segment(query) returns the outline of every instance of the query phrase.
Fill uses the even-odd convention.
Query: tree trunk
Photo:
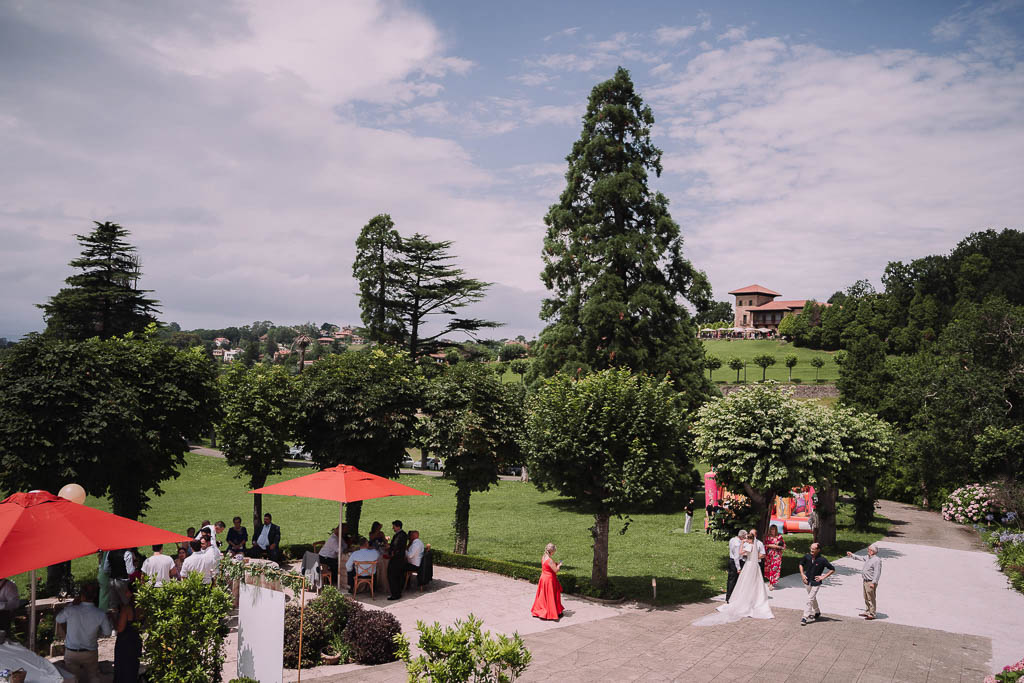
[[[345,523],[348,527],[347,532],[354,537],[358,537],[362,505],[362,501],[355,501],[357,502],[347,503],[345,507]],[[340,528],[338,533],[341,534]]]
[[[594,542],[593,547],[593,556],[591,585],[596,588],[603,588],[607,586],[608,580],[607,570],[608,564],[609,522],[610,518],[609,514],[595,514],[595,523],[591,530]]]
[[[215,427],[211,426],[210,431],[210,448],[217,448],[216,432]]]
[[[821,488],[816,490],[818,501],[816,508],[818,515],[818,525],[817,542],[824,547],[834,547],[836,543],[836,509],[838,494],[838,489],[826,483]]]
[[[470,509],[470,500],[471,492],[469,488],[459,485],[456,494],[455,527],[456,535],[454,553],[463,555],[467,554],[468,550],[469,517]]]
[[[262,494],[256,493],[258,494],[253,494],[253,528],[255,534],[255,529],[262,525],[262,520],[263,516],[262,509]]]
[[[757,528],[758,538],[763,541],[767,536],[767,530],[770,523],[772,512],[772,507],[776,494],[774,490],[758,491],[755,490],[747,484],[744,484],[744,489],[747,496],[750,500],[754,509],[759,514]]]
[[[428,449],[422,446],[421,451],[421,466],[424,471],[427,471],[427,461],[429,453]]]

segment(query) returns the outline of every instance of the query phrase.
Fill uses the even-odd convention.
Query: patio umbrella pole
[[[35,653],[36,639],[36,572],[33,568],[30,573],[30,598],[31,604],[30,608],[29,635],[29,650]]]
[[[337,561],[338,559],[337,582],[337,586],[340,592],[341,588],[341,582],[342,566],[340,562],[341,558],[341,554],[340,545],[342,541],[342,532],[344,520],[344,511],[345,503],[341,501],[340,505],[339,518],[338,535],[339,537]]]

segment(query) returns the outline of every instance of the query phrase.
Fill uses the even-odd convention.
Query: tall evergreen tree
[[[44,312],[48,335],[67,340],[82,340],[96,336],[104,338],[123,335],[129,332],[142,333],[150,323],[156,322],[155,314],[158,310],[158,301],[144,296],[151,290],[141,290],[136,287],[141,271],[135,247],[123,239],[130,233],[115,222],[95,222],[96,227],[89,235],[75,235],[84,248],[80,257],[71,261],[69,265],[82,271],[64,280],[68,286],[62,289],[45,304],[38,305]]]
[[[628,72],[620,67],[613,78],[597,85],[591,93],[581,135],[567,158],[566,188],[544,218],[548,228],[544,243],[542,280],[552,294],[542,302],[541,318],[549,323],[540,336],[535,371],[540,376],[624,367],[662,377],[669,374],[676,388],[685,391],[693,405],[713,390],[703,372],[703,350],[683,300],[688,300],[701,310],[711,308],[710,289],[706,276],[683,257],[679,225],[669,215],[667,197],[648,188],[648,173],[661,174],[661,152],[649,139],[654,116],[635,91]]]
[[[395,279],[401,239],[389,214],[379,214],[371,219],[362,229],[356,241],[357,252],[353,267],[353,275],[359,283],[360,293],[361,318],[365,327],[366,336],[372,341],[383,342],[395,341],[399,333],[398,309],[395,289],[397,284]]]

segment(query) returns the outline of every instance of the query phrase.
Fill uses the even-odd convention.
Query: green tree
[[[215,367],[198,347],[182,351],[161,342],[132,338],[89,339],[79,342],[66,342],[43,336],[31,336],[7,352],[0,373],[0,488],[10,491],[36,489],[56,491],[71,480],[77,482],[92,496],[110,495],[113,513],[136,520],[147,508],[150,495],[161,495],[160,483],[177,476],[184,463],[185,439],[205,436],[220,412]]]
[[[591,584],[599,588],[607,586],[609,516],[627,513],[641,505],[660,501],[685,482],[689,468],[685,402],[673,389],[667,378],[660,381],[646,375],[634,375],[624,369],[609,369],[575,380],[562,373],[544,382],[532,398],[526,422],[527,461],[531,480],[542,490],[554,490],[581,503],[594,514],[595,523],[591,530],[594,542]]]
[[[772,366],[777,362],[774,356],[770,354],[761,354],[756,356],[752,359],[755,365],[762,367],[763,374],[762,375],[762,382],[766,380],[766,371],[768,367]]]
[[[260,346],[259,341],[249,341],[246,345],[245,349],[241,358],[241,363],[246,367],[251,367],[259,362],[259,352]]]
[[[698,326],[702,326],[718,322],[727,322],[731,324],[734,320],[734,312],[732,303],[725,301],[710,302],[709,308],[703,311],[698,311],[694,318],[694,321]]]
[[[620,67],[613,78],[595,86],[590,96],[581,134],[567,158],[566,188],[545,217],[547,232],[544,242],[542,279],[551,295],[543,301],[541,316],[548,323],[541,335],[533,373],[541,377],[622,367],[660,377],[668,376],[692,407],[714,392],[713,386],[703,375],[703,349],[683,301],[687,300],[703,310],[711,298],[707,277],[683,257],[680,229],[669,213],[667,197],[648,188],[648,174],[661,175],[661,152],[651,142],[650,130],[655,117],[636,92],[628,72]]]
[[[298,394],[297,383],[283,366],[254,365],[250,370],[240,363],[235,363],[220,377],[223,417],[218,427],[223,452],[229,465],[239,468],[239,476],[246,476],[250,490],[265,486],[268,477],[281,472],[290,439]],[[253,504],[253,525],[262,524],[262,494],[255,494]]]
[[[531,363],[523,359],[515,359],[510,364],[510,368],[513,373],[520,376],[521,382],[524,382],[525,375],[529,370],[530,364]]]
[[[427,681],[431,683],[509,683],[517,679],[527,668],[532,657],[518,633],[508,636],[501,634],[492,639],[489,631],[482,631],[482,621],[470,613],[466,621],[456,620],[454,626],[443,627],[438,622],[428,625],[422,621],[416,621],[420,635],[417,648],[424,653],[413,658],[409,640],[403,635],[395,636],[398,647],[398,657],[406,663],[409,681]]]
[[[815,379],[817,383],[819,376],[819,370],[824,366],[825,362],[823,358],[819,356],[815,356],[810,360],[810,364],[815,368]]]
[[[728,489],[745,493],[760,516],[759,535],[766,535],[775,496],[788,493],[792,488],[813,481],[821,460],[819,453],[829,445],[827,434],[818,429],[812,415],[786,391],[782,391],[773,382],[745,387],[723,398],[709,402],[700,408],[693,429],[696,453],[715,470],[717,482]]]
[[[443,459],[445,476],[456,487],[455,534],[455,554],[466,554],[468,549],[470,501],[472,492],[484,492],[497,482],[501,466],[516,463],[521,459],[519,446],[524,418],[522,388],[504,383],[480,363],[461,363],[430,384],[424,403],[424,411],[430,418],[429,443],[432,451]]]
[[[832,358],[834,363],[841,368],[845,362],[847,358],[847,352],[844,350],[838,350],[833,354]]]
[[[798,356],[794,354],[790,354],[785,357],[784,361],[789,373],[788,377],[790,382],[792,381],[792,370],[798,363]]]
[[[797,330],[797,316],[795,316],[791,313],[786,313],[783,318],[779,323],[777,331],[779,336],[788,339],[792,339],[795,337]]]
[[[745,366],[745,362],[741,359],[737,357],[731,357],[728,363],[730,369],[735,370],[737,374],[736,381],[739,382],[740,380],[740,372]]]
[[[504,345],[503,345],[499,353],[499,360],[504,362],[526,357],[527,351],[523,345],[514,343],[509,343]]]
[[[379,476],[393,478],[398,476],[400,464],[412,439],[422,392],[422,376],[406,352],[382,345],[368,350],[330,356],[310,366],[301,376],[294,431],[296,439],[310,454],[315,465],[322,469],[346,463]],[[358,533],[362,503],[356,502],[346,506],[346,519],[351,533]]]
[[[716,370],[722,367],[722,363],[721,359],[712,355],[705,357],[704,365],[708,369],[709,375],[709,380],[713,380],[713,376],[712,373]]]
[[[356,255],[353,267],[353,277],[359,282],[361,315],[366,337],[372,341],[381,343],[401,340],[401,316],[398,298],[398,274],[401,257],[401,238],[389,214],[379,214],[371,219],[362,229],[356,241]]]
[[[884,395],[885,389],[883,385],[889,381],[886,371],[885,345],[873,334],[868,333],[855,340],[841,365],[837,387],[844,403],[862,410],[876,410],[879,396]]]
[[[46,334],[62,339],[79,341],[96,336],[104,339],[132,332],[141,333],[150,325],[157,322],[154,315],[158,309],[158,301],[145,296],[149,291],[136,288],[141,270],[135,247],[124,240],[130,233],[115,222],[94,222],[96,227],[87,235],[75,235],[84,248],[80,257],[71,261],[69,265],[82,271],[64,280],[68,286],[62,289],[45,304],[40,305],[47,323]]]

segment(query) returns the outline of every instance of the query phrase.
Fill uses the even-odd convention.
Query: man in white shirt
[[[193,551],[184,561],[179,574],[183,580],[193,573],[198,573],[204,576],[203,582],[208,583],[205,576],[206,568],[206,556],[203,551],[202,541],[193,540],[190,544]]]
[[[349,588],[349,592],[352,593],[356,574],[354,566],[356,562],[377,562],[381,554],[376,549],[370,548],[367,538],[359,538],[359,549],[349,555],[346,566]],[[365,567],[361,567],[360,576],[370,576]]]
[[[419,538],[419,532],[415,530],[409,532],[410,545],[406,552],[406,557],[408,568],[407,570],[417,570],[419,569],[424,551],[424,544]]]
[[[330,568],[333,576],[337,577],[339,564],[338,560],[340,544],[339,533],[338,527],[335,527],[323,546],[318,553],[321,564]]]
[[[170,581],[170,570],[174,566],[174,562],[171,557],[162,554],[162,544],[152,545],[153,555],[144,561],[141,569],[142,573],[154,581],[155,586],[160,586]]]
[[[739,576],[741,559],[740,552],[742,543],[746,540],[747,534],[746,530],[740,530],[736,537],[731,538],[728,545],[729,553],[729,558],[727,584],[726,602],[729,602]]]
[[[87,583],[82,586],[79,597],[56,615],[56,623],[64,625],[66,632],[64,662],[65,668],[81,682],[97,683],[101,680],[98,663],[98,637],[110,637],[113,628],[105,613],[96,607],[98,588],[95,584]]]

